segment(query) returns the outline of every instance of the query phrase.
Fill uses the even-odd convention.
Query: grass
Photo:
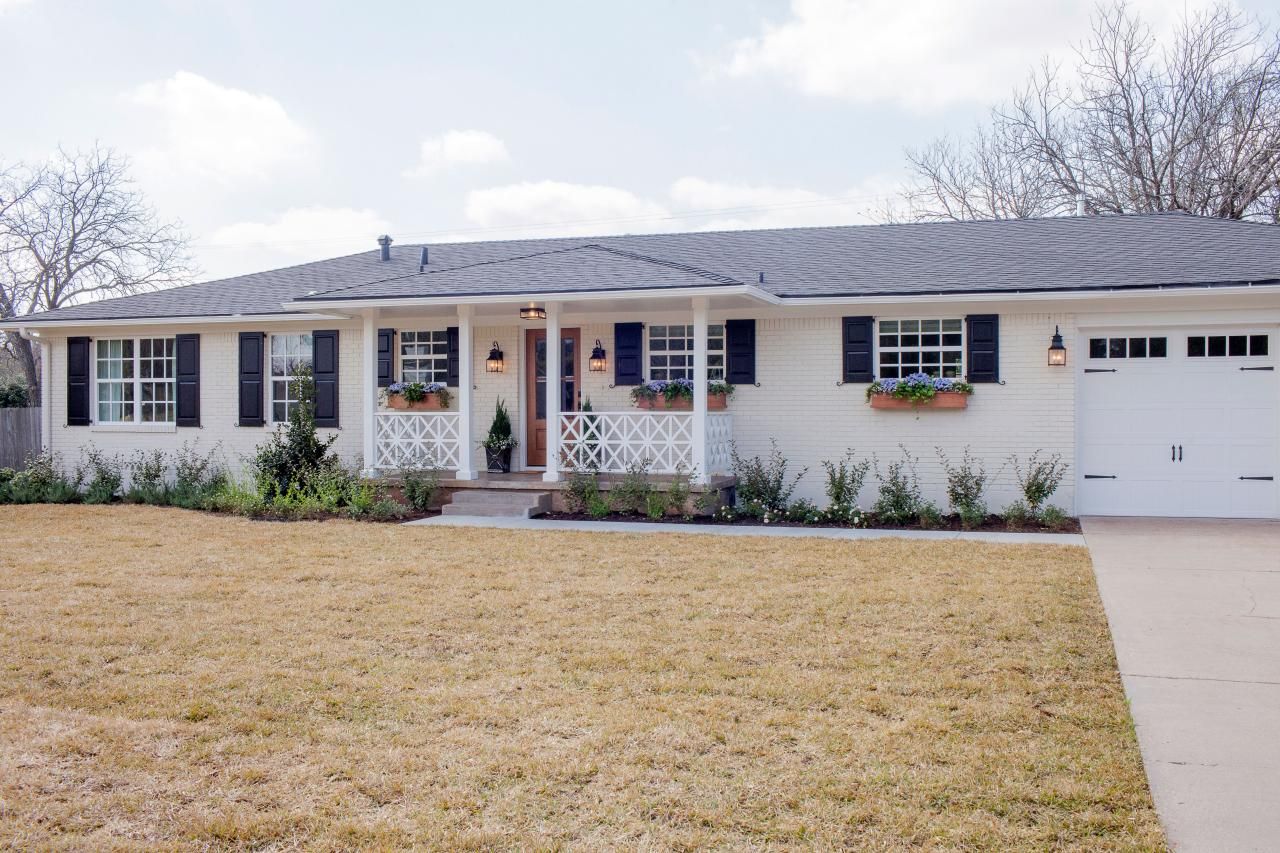
[[[24,848],[677,848],[819,847],[1025,849],[1162,849],[1164,844],[1145,780],[1086,551],[1077,548],[883,540],[856,542],[410,528],[341,522],[269,523],[146,507],[0,506],[0,800],[0,847]]]

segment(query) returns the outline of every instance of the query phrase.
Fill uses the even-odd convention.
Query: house
[[[892,225],[394,246],[386,236],[373,251],[191,286],[68,307],[5,324],[38,341],[44,356],[44,427],[48,448],[73,461],[90,441],[110,452],[219,443],[235,465],[290,411],[290,374],[305,363],[315,370],[318,425],[337,434],[336,451],[374,475],[430,455],[465,484],[485,468],[480,443],[499,399],[508,402],[520,439],[513,466],[557,483],[572,460],[616,472],[638,458],[652,459],[655,471],[692,470],[699,480],[728,471],[731,442],[745,455],[767,454],[772,438],[796,469],[810,469],[796,495],[822,500],[822,461],[854,451],[887,462],[906,448],[915,456],[927,496],[945,500],[937,448],[956,457],[967,447],[995,473],[990,505],[997,509],[1018,495],[1008,457],[1060,453],[1071,469],[1054,502],[1077,514],[1277,517],[1280,464],[1280,385],[1275,368],[1280,331],[1280,227],[1170,214]],[[967,378],[976,388],[964,408],[884,410],[867,405],[868,382],[918,372]],[[737,386],[726,411],[710,411],[704,394],[688,412],[638,410],[629,392],[645,379],[696,378],[704,373]],[[454,391],[447,411],[389,411],[379,391],[397,380],[439,381]],[[1055,333],[1061,334],[1065,364],[1049,363]]]

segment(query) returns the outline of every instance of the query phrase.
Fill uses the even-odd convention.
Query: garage
[[[1280,384],[1277,380],[1275,349],[1280,343],[1274,328],[1204,328],[1182,327],[1083,331],[1077,351],[1083,353],[1077,388],[1079,466],[1077,473],[1079,514],[1203,517],[1276,517],[1279,508],[1276,477],[1280,472]]]

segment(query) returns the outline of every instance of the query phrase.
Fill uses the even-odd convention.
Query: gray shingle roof
[[[394,246],[391,261],[381,262],[377,250],[275,270],[65,308],[39,316],[38,320],[90,320],[283,313],[282,303],[291,301],[493,294],[534,295],[549,293],[756,283],[764,272],[763,290],[785,297],[945,294],[1196,286],[1232,283],[1280,283],[1280,227],[1198,217],[1178,213],[979,222],[857,226],[431,244],[428,272],[418,273],[419,247]]]

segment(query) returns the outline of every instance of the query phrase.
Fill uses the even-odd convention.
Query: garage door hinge
[[[1274,476],[1240,476],[1238,480],[1263,481],[1274,481]]]
[[[1117,369],[1103,369],[1091,368],[1093,369],[1086,368],[1083,372],[1087,374],[1094,373],[1113,373],[1117,372]]]
[[[1083,479],[1117,479],[1117,475],[1096,475],[1086,474]]]
[[[1240,367],[1239,370],[1244,371],[1274,371],[1274,366],[1256,366],[1252,367]]]

